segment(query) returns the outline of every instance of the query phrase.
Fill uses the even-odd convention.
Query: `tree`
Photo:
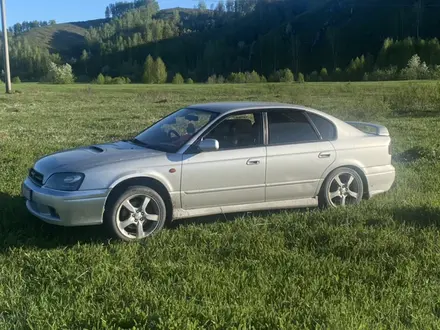
[[[184,83],[184,79],[182,75],[179,73],[178,73],[173,77],[172,82],[174,84],[182,84]]]
[[[111,11],[109,6],[107,6],[105,12],[105,18],[107,19],[111,18]]]
[[[304,83],[305,81],[304,75],[300,72],[298,75],[297,82],[300,83]]]
[[[421,24],[423,11],[424,7],[422,2],[424,2],[421,0],[417,0],[417,1],[414,6],[414,9],[416,13],[416,35],[418,40],[420,37],[420,26]]]
[[[52,83],[55,84],[70,84],[74,83],[75,79],[75,78],[72,71],[72,67],[68,64],[62,65],[58,65],[53,62],[49,62],[49,68],[48,72],[46,76],[46,82]]]
[[[328,72],[326,68],[322,68],[320,72],[320,77],[323,81],[327,80],[328,76]]]
[[[147,84],[151,84],[155,82],[154,75],[155,64],[153,59],[151,55],[148,55],[145,62],[144,67],[143,79],[143,83]]]
[[[217,82],[217,76],[218,75],[214,74],[210,76],[209,76],[206,83],[209,84],[216,84]]]
[[[160,57],[158,57],[155,62],[154,69],[154,79],[155,83],[160,84],[166,83],[167,79],[167,72],[165,64]]]
[[[283,82],[287,82],[289,83],[294,82],[294,76],[291,70],[289,69],[285,69],[281,71],[280,77],[280,81]]]
[[[82,53],[81,58],[80,58],[83,63],[84,63],[85,70],[86,76],[88,73],[87,61],[89,60],[89,53],[84,49]]]
[[[220,0],[217,5],[215,9],[216,12],[221,13],[221,14],[225,12],[226,10],[225,4],[223,0]]]
[[[234,12],[234,0],[227,0],[226,3],[226,11],[232,13],[230,12]]]
[[[194,84],[194,83],[193,79],[189,78],[186,80],[187,85],[188,84]]]
[[[313,71],[310,75],[308,79],[308,81],[312,81],[315,82],[319,80],[319,76],[317,71]]]
[[[260,83],[261,81],[261,79],[259,75],[256,71],[252,71],[251,73],[247,72],[245,73],[246,77],[246,83]]]
[[[100,73],[97,78],[96,81],[96,83],[101,85],[105,84],[105,78],[103,74],[101,73]]]
[[[113,80],[114,79],[110,76],[105,76],[104,78],[105,84],[112,84]]]
[[[203,11],[207,10],[207,6],[205,0],[199,0],[198,7],[199,10],[203,10]]]
[[[411,80],[420,79],[424,79],[429,78],[429,69],[425,62],[421,62],[421,61],[420,57],[416,54],[411,57],[411,58],[408,62],[408,63],[406,68],[402,70],[400,75],[402,79]]]

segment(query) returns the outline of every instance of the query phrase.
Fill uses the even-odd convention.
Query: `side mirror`
[[[198,146],[201,151],[204,152],[216,151],[219,150],[219,144],[218,140],[214,139],[205,139],[200,142]]]

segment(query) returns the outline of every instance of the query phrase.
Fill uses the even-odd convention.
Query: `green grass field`
[[[333,329],[440,328],[440,199],[440,144],[438,136],[440,121],[440,87],[433,82],[401,83],[342,83],[300,84],[146,86],[136,85],[116,86],[74,85],[69,87],[28,84],[14,86],[21,92],[11,95],[0,95],[0,329],[193,329],[197,328],[222,329],[328,328]],[[336,210],[285,211],[213,217],[179,222],[146,242],[130,244],[108,240],[101,227],[68,229],[48,226],[28,215],[20,195],[20,186],[29,168],[38,157],[62,149],[130,137],[167,113],[190,104],[223,100],[281,101],[316,107],[346,120],[358,120],[382,123],[388,127],[392,136],[397,174],[396,185],[390,192],[354,207]]]

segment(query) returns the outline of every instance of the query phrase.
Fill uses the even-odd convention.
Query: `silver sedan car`
[[[275,103],[244,103],[237,102],[193,105],[176,111],[151,126],[132,139],[62,151],[39,159],[31,169],[22,186],[27,208],[32,214],[48,223],[65,226],[106,225],[116,237],[128,241],[142,239],[160,231],[166,223],[178,219],[233,212],[325,206],[336,207],[355,204],[390,189],[395,179],[395,170],[391,163],[391,141],[388,130],[383,126],[369,123],[345,122],[320,111],[300,106]]]

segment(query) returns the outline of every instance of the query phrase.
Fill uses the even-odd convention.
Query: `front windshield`
[[[141,133],[135,138],[135,141],[144,145],[149,148],[161,150],[168,152],[176,152],[187,142],[204,127],[217,117],[218,113],[201,110],[183,108],[158,122]]]

